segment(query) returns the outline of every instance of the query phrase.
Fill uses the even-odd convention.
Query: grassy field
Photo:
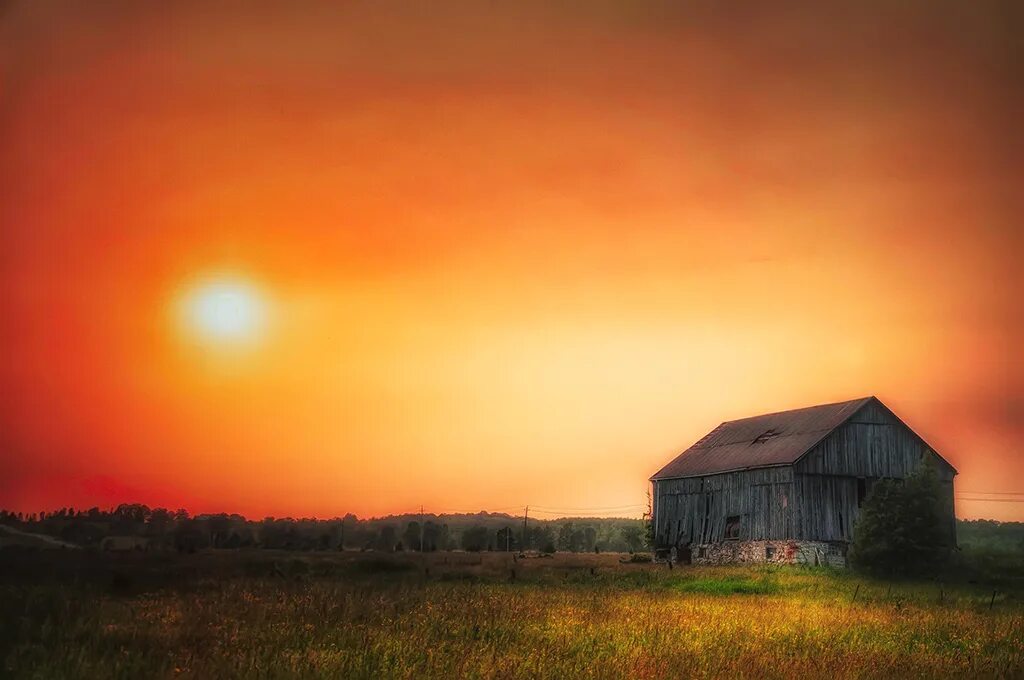
[[[631,678],[707,676],[974,677],[1024,677],[1024,605],[1019,594],[976,584],[890,583],[867,580],[845,572],[777,567],[676,567],[620,563],[617,555],[563,555],[514,561],[506,554],[441,553],[424,556],[369,553],[290,554],[224,552],[184,556],[136,555],[112,556],[42,552],[0,556],[0,674],[18,678],[279,677],[436,678],[468,677]]]

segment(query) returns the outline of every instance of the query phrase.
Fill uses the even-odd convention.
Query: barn
[[[925,461],[931,461],[948,495],[950,543],[955,544],[955,520],[953,510],[953,480],[957,471],[876,397],[865,398],[792,410],[723,422],[652,476],[652,517],[656,549],[693,563],[768,562],[843,565],[861,504],[877,480],[906,478]]]

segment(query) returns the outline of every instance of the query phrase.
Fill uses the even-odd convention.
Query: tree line
[[[27,532],[47,535],[83,547],[112,547],[122,536],[140,539],[131,543],[133,548],[192,552],[209,548],[220,549],[257,548],[306,551],[317,550],[440,551],[448,550],[483,551],[598,552],[633,552],[647,548],[644,522],[633,519],[578,518],[550,520],[519,518],[503,513],[399,515],[362,520],[352,513],[330,519],[269,517],[254,521],[237,514],[202,514],[193,516],[184,509],[151,508],[142,504],[122,504],[114,508],[65,509],[29,514],[0,510],[0,523]]]

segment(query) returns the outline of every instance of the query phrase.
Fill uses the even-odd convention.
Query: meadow
[[[174,554],[105,555],[85,552],[29,551],[0,555],[0,662],[3,675],[17,678],[280,677],[422,678],[596,678],[845,676],[849,677],[1024,677],[1024,603],[1018,590],[974,583],[886,582],[821,568],[752,566],[699,567],[620,562],[625,556],[568,554],[514,560],[509,553],[436,553],[424,555],[346,552],[297,554],[271,551],[211,551],[181,556]]]

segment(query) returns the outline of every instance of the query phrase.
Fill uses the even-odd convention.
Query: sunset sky
[[[488,510],[537,506],[537,514],[640,514],[649,476],[721,420],[875,394],[957,467],[958,515],[1024,520],[1024,237],[1022,233],[1022,59],[1016,2],[791,3],[771,9],[716,3],[566,2],[168,3],[68,3],[0,2],[0,506],[23,511],[136,502],[258,517]],[[220,320],[224,299],[235,317]]]

